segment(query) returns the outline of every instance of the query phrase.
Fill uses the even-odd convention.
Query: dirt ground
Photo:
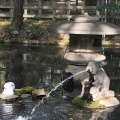
[[[24,24],[24,29],[26,30],[30,28],[30,27],[33,23],[36,24],[40,25],[42,28],[42,30],[40,32],[40,36],[38,38],[32,39],[35,43],[35,41],[40,42],[51,42],[53,40],[59,40],[61,45],[62,43],[63,45],[67,43],[65,41],[64,43],[64,39],[66,41],[68,38],[69,40],[69,35],[62,34],[58,34],[47,31],[49,30],[47,29],[50,24],[54,22],[52,21],[34,21],[32,22],[28,20],[29,21],[25,21]],[[111,36],[113,37],[109,36],[107,36],[105,41],[104,39],[102,43],[103,45],[104,46],[120,46],[120,35],[115,35],[117,36]],[[0,19],[0,34],[1,40],[2,38],[1,36],[4,34],[3,31],[4,33],[3,28],[4,26],[10,23],[8,20],[1,21]],[[10,36],[9,40],[10,39],[16,39],[15,36]],[[29,38],[23,37],[22,40],[26,40]],[[17,37],[17,40],[21,40],[21,38]]]

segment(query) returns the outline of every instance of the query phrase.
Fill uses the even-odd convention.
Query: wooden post
[[[76,0],[76,6],[78,6],[78,0]],[[78,16],[78,9],[76,9],[76,13]]]
[[[50,2],[53,2],[53,20],[57,19],[56,18],[56,0],[54,0]]]
[[[24,5],[27,6],[28,0],[24,0]],[[27,8],[25,8],[24,11],[24,15],[27,15]]]
[[[85,1],[86,0],[82,1],[82,5],[84,8],[85,4]],[[82,16],[83,14],[84,16],[84,12],[85,12],[83,8],[81,11]]]
[[[10,6],[12,6],[12,8],[10,8],[10,14],[12,18],[13,16],[13,0],[10,0]]]
[[[23,61],[27,61],[28,54],[22,54],[23,56]]]
[[[105,11],[101,10],[101,14],[102,18],[101,18],[103,23],[104,20],[104,14],[103,16],[104,12]],[[104,0],[102,0],[102,6],[104,4]]]
[[[69,19],[70,12],[70,0],[67,0],[67,15],[68,21],[70,18]]]
[[[38,0],[38,15],[41,16],[42,14],[42,8],[41,8],[43,5],[43,0]]]
[[[96,9],[96,15],[99,16],[100,15],[100,11]],[[97,6],[100,5],[100,0],[97,0],[97,5],[96,3]]]
[[[64,0],[64,7],[65,7],[64,12],[66,15],[67,11],[66,9],[67,5],[67,0]]]

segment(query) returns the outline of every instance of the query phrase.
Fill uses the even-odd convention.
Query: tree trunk
[[[14,28],[14,30],[19,31],[23,28],[23,15],[24,9],[23,11],[24,0],[15,0],[14,4],[14,8],[13,19],[12,23]]]

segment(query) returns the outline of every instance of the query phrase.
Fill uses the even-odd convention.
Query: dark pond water
[[[20,88],[24,86],[29,85],[34,87],[37,85],[38,81],[43,81],[47,80],[51,84],[51,88],[61,81],[61,74],[67,64],[65,60],[63,58],[63,52],[59,53],[59,50],[57,46],[39,45],[41,46],[24,46],[16,45],[12,46],[8,45],[1,45],[0,48],[0,87],[2,91],[2,89],[5,82],[12,81],[16,84],[16,88]],[[66,101],[62,99],[62,91],[63,90],[59,89],[55,92],[53,93],[49,99],[45,101],[45,104],[41,104],[40,106],[36,108],[35,112],[31,115],[32,110],[34,107],[39,101],[40,100],[33,101],[31,98],[23,100],[22,102],[18,101],[13,103],[6,103],[2,101],[0,101],[0,120],[15,120],[19,117],[22,116],[21,120],[25,118],[27,120],[27,119],[36,120],[119,120],[120,116],[120,106],[108,108],[107,109],[93,110],[77,107],[72,105],[70,101]],[[104,48],[104,53],[108,62],[108,63],[104,68],[109,77],[110,77],[111,81],[110,89],[115,91],[116,93],[120,93],[120,48]]]

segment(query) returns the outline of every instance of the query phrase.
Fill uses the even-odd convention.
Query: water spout
[[[45,95],[45,97],[41,98],[43,99],[39,101],[37,105],[33,108],[31,114],[33,114],[35,110],[38,106],[44,102],[44,99],[48,98],[52,92],[56,90],[58,88],[64,84],[62,83],[66,83],[65,82],[73,77],[74,77],[85,72],[87,72],[87,70],[83,70],[83,71],[78,72],[65,79],[57,85],[52,89],[51,90],[50,92]]]

